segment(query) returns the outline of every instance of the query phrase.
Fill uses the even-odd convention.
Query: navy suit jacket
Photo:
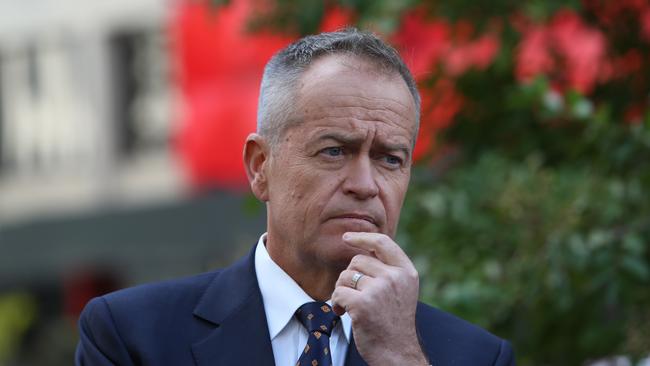
[[[151,365],[196,366],[240,365],[273,366],[274,358],[263,304],[255,273],[254,250],[247,256],[228,268],[183,279],[139,286],[122,290],[91,300],[86,306],[79,321],[80,333],[75,359],[76,365]],[[510,344],[467,322],[419,302],[417,309],[416,321],[423,348],[434,366],[496,366],[515,365]],[[366,364],[357,351],[352,338],[346,358],[346,366],[361,366]]]

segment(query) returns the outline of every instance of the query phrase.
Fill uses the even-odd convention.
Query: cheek
[[[301,207],[299,215],[301,215],[301,219],[309,221],[314,225],[318,225],[324,219],[323,215],[327,208],[337,201],[337,194],[338,188],[342,179],[339,174],[332,172],[317,171],[306,171],[301,178],[300,185],[298,189],[301,192],[300,197],[300,201],[295,203]]]
[[[306,198],[314,207],[320,211],[322,211],[327,204],[332,200],[336,193],[342,179],[340,176],[332,172],[321,172],[309,178],[310,186],[308,189],[308,194]]]
[[[306,215],[312,215],[321,211],[326,204],[328,199],[332,194],[332,186],[326,176],[307,165],[293,167],[296,169],[291,169],[292,173],[286,175],[287,184],[286,185],[288,191],[284,193],[285,199],[290,201],[292,206],[300,208],[296,210],[295,215],[300,216],[304,219]]]

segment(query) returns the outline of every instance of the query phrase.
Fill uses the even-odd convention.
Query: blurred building
[[[169,66],[163,29],[166,8],[163,1],[140,0],[136,1],[19,1],[0,2],[0,116],[0,221],[4,225],[43,215],[78,212],[104,206],[136,205],[163,197],[170,199],[178,198],[182,190],[182,183],[168,149],[172,117],[171,91],[168,81]]]
[[[31,294],[37,300],[40,314],[54,317],[64,311],[78,312],[79,291],[92,295],[94,283],[98,292],[138,283],[193,273],[228,263],[252,247],[264,226],[261,209],[247,215],[244,208],[247,199],[244,195],[219,191],[197,194],[188,187],[173,150],[174,122],[180,109],[170,77],[169,37],[165,34],[172,3],[162,0],[110,0],[94,1],[72,0],[0,0],[0,294],[19,291]]]

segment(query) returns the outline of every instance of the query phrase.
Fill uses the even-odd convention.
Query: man
[[[276,54],[266,66],[261,88],[258,115],[258,131],[249,136],[244,146],[244,162],[254,196],[267,204],[267,230],[249,256],[230,267],[190,278],[127,289],[92,300],[81,315],[77,365],[348,365],[511,365],[515,363],[509,343],[457,318],[417,302],[419,281],[414,265],[393,240],[410,176],[411,158],[418,127],[420,100],[413,77],[395,51],[374,36],[354,29],[305,37]]]

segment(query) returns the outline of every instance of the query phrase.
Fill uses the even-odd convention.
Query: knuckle
[[[346,283],[346,279],[351,276],[351,271],[346,269],[341,272],[336,282],[335,286],[337,287]]]
[[[337,303],[341,303],[345,298],[342,292],[339,288],[338,288],[334,290],[331,296],[332,302]]]
[[[397,270],[389,270],[386,277],[388,281],[391,286],[396,285],[397,285],[401,282],[402,278],[402,274]]]
[[[360,259],[359,255],[355,255],[351,260],[349,266],[349,268],[354,268],[358,266]]]
[[[350,263],[349,268],[360,268],[360,266],[362,266],[365,260],[365,259],[364,255],[360,254],[356,254],[352,259]]]
[[[380,234],[379,235],[379,240],[380,244],[385,245],[387,245],[392,242],[392,239],[387,235],[382,233]]]
[[[332,302],[336,303],[339,295],[338,294],[338,290],[336,287],[335,289],[332,293],[331,298]]]
[[[393,281],[390,277],[390,275],[379,280],[379,288],[385,291],[387,289],[393,289],[394,287]]]
[[[419,279],[419,275],[418,271],[414,268],[408,270],[407,273],[408,278],[413,281],[418,281]]]

